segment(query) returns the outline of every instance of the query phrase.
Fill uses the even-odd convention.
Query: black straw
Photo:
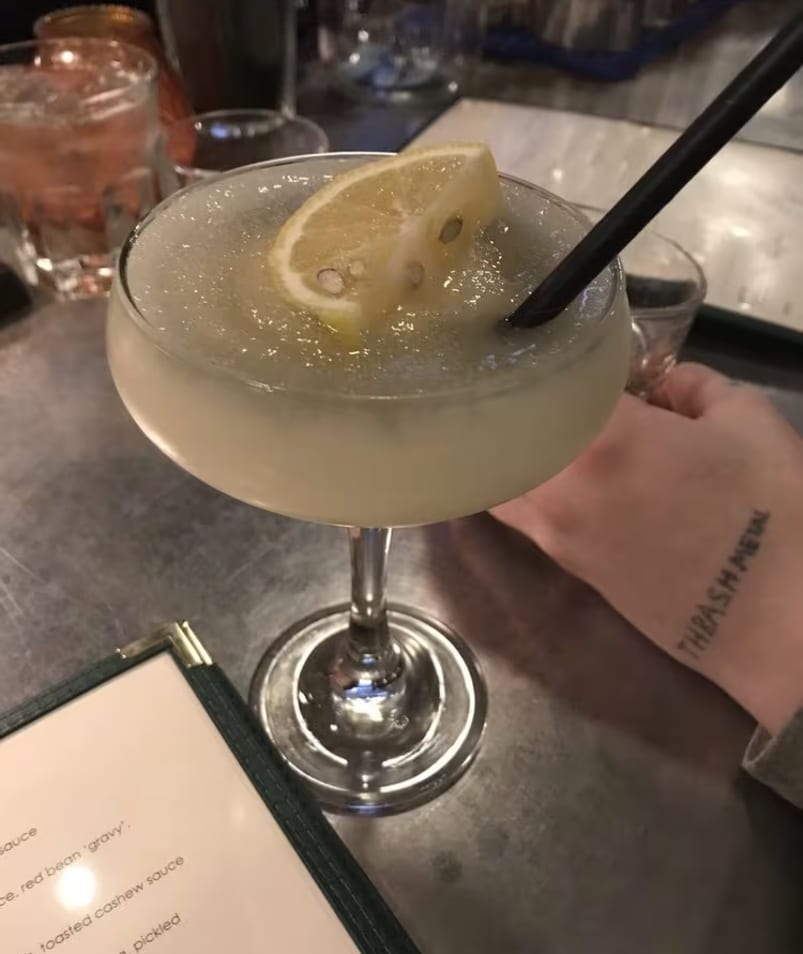
[[[549,321],[566,308],[582,291],[741,128],[803,64],[803,13],[799,13],[761,51],[561,262],[507,320],[515,327],[533,327]]]

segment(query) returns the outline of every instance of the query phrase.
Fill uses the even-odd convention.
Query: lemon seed
[[[439,237],[440,241],[444,243],[449,243],[457,239],[461,232],[463,225],[463,219],[459,216],[454,216],[447,221],[442,228]]]
[[[420,286],[424,278],[424,267],[419,261],[410,261],[405,267],[405,273],[407,280],[412,287],[416,288]]]
[[[357,279],[364,276],[366,269],[365,263],[361,260],[357,259],[348,264],[348,269],[349,275],[353,278]]]
[[[317,274],[316,277],[323,290],[327,293],[333,296],[339,296],[345,290],[345,283],[343,278],[337,270],[332,268],[321,269]]]

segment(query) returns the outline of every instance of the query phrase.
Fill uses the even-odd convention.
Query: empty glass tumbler
[[[464,83],[480,54],[484,29],[484,7],[475,0],[328,0],[321,7],[320,51],[322,59],[328,62],[340,87],[349,92],[373,99],[401,102],[454,96]]]

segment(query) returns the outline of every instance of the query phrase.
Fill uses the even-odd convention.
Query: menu
[[[130,669],[0,741],[0,951],[4,954],[179,954],[262,954],[273,951],[283,954],[356,954],[355,944],[256,791],[169,654],[160,654]]]

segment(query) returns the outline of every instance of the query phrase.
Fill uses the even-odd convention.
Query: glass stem
[[[387,621],[386,585],[388,556],[392,531],[388,528],[365,528],[351,527],[349,533],[351,568],[351,605],[346,657],[356,670],[355,675],[364,679],[370,675],[371,681],[382,684],[394,679],[399,674],[399,659],[390,637]]]

